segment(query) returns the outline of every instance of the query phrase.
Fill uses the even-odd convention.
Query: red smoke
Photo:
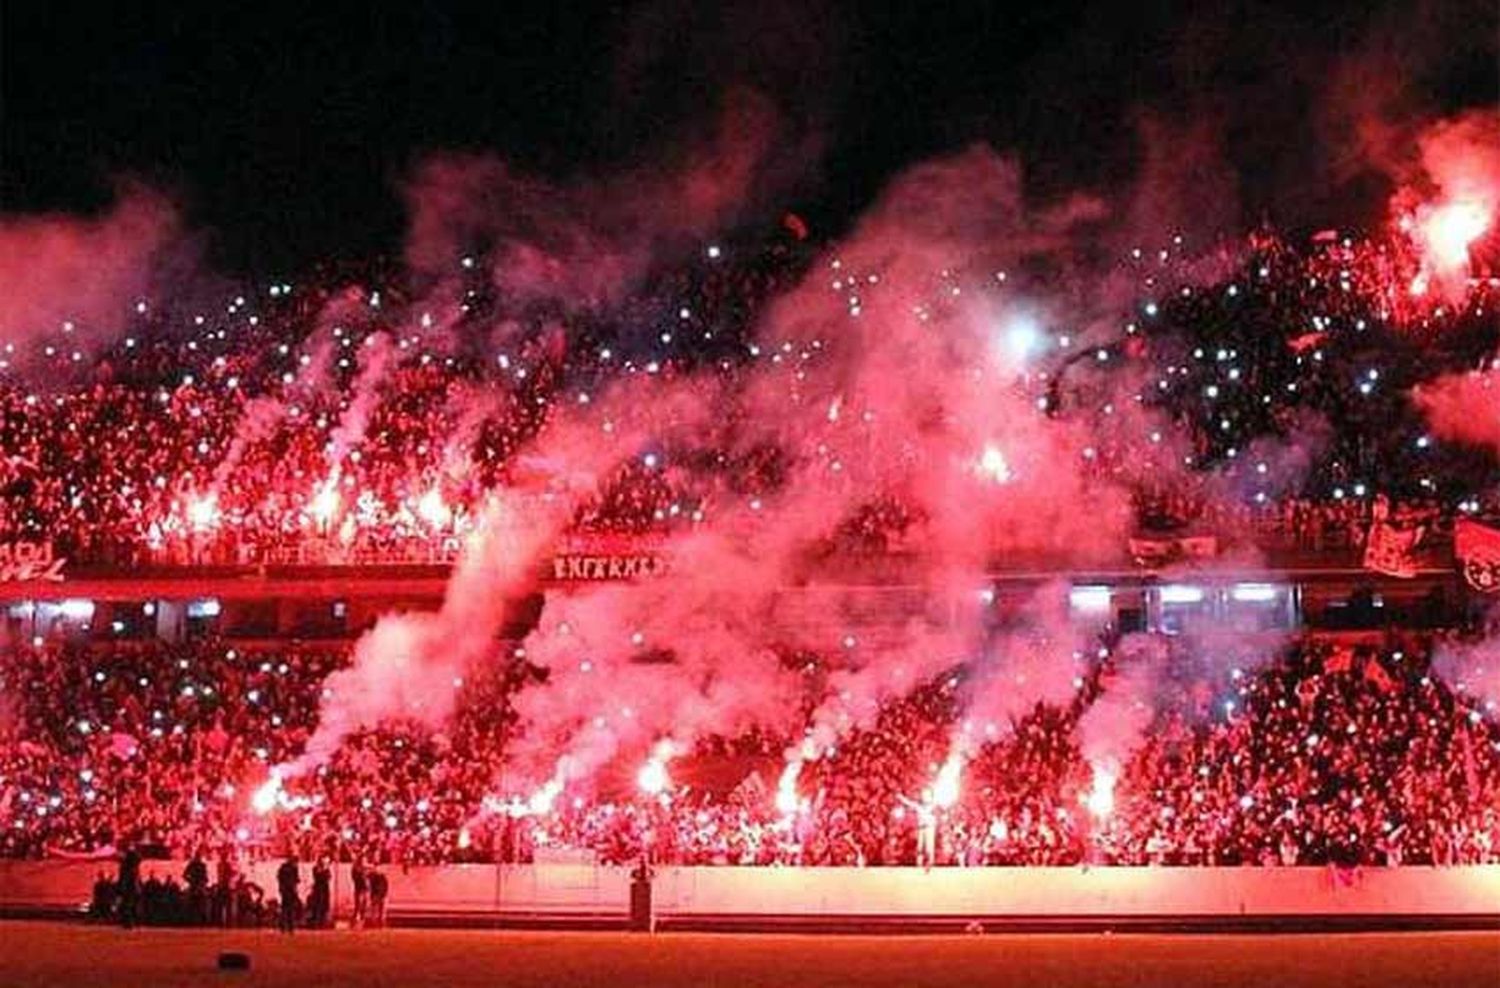
[[[1153,422],[1131,372],[1089,380],[1088,365],[1126,359],[1101,347],[1080,367],[1091,401],[1048,403],[1063,354],[1057,324],[1081,341],[1116,340],[1123,282],[1092,262],[1090,248],[1126,233],[1102,200],[1078,196],[1042,209],[1027,200],[1020,166],[983,146],[915,166],[894,180],[852,230],[765,312],[731,385],[716,377],[621,376],[598,401],[545,426],[517,460],[540,479],[534,503],[503,493],[488,524],[508,537],[471,544],[438,613],[387,617],[357,646],[354,667],[333,677],[306,765],[327,757],[345,734],[393,716],[439,723],[453,706],[454,683],[491,654],[507,597],[519,593],[597,481],[652,447],[671,471],[677,449],[738,463],[769,447],[780,454],[778,478],[752,491],[710,475],[702,521],[677,527],[663,549],[673,567],[661,578],[550,595],[523,652],[547,676],[514,698],[520,722],[508,797],[557,792],[619,757],[641,757],[665,739],[684,751],[700,736],[763,727],[821,754],[876,718],[884,704],[962,663],[974,672],[961,697],[959,747],[985,742],[1037,703],[1067,704],[1089,660],[1056,586],[1029,607],[1034,633],[990,641],[986,576],[999,558],[1044,554],[1081,564],[1115,558],[1134,520],[1127,483],[1146,473],[1167,485],[1184,460],[1165,423]],[[664,166],[591,182],[556,183],[525,177],[494,159],[445,157],[428,162],[408,190],[414,212],[408,256],[419,271],[450,271],[460,253],[482,246],[507,310],[488,331],[508,334],[515,307],[595,308],[621,299],[658,259],[731,221],[752,195],[774,121],[755,106]],[[825,573],[810,562],[844,522],[879,502],[899,502],[911,519],[900,535],[903,590],[872,610],[843,573]],[[1155,716],[1165,662],[1143,646],[1119,657],[1120,674],[1079,726],[1087,758],[1118,771]],[[1423,146],[1433,202],[1473,195],[1472,170],[1451,165],[1454,146],[1472,163],[1486,129],[1437,130]],[[1249,450],[1275,484],[1293,488],[1322,427],[1297,430],[1297,445],[1258,444]],[[1159,215],[1158,194],[1185,181],[1159,149],[1124,224]],[[781,661],[788,650],[817,654],[824,689],[805,698],[806,679]],[[378,362],[370,355],[356,391],[378,401]],[[357,400],[340,428],[360,432]],[[1153,282],[1157,299],[1180,286]]]
[[[1426,414],[1434,432],[1440,438],[1493,449],[1500,455],[1500,370],[1493,369],[1441,377],[1415,390],[1412,397]]]
[[[1070,260],[1077,230],[1099,221],[1100,207],[1032,211],[1023,200],[1017,166],[985,147],[916,167],[893,183],[847,239],[814,265],[803,282],[774,305],[755,333],[759,356],[736,393],[704,392],[705,414],[726,422],[736,451],[771,445],[786,452],[782,483],[756,496],[726,491],[714,499],[704,522],[667,545],[673,569],[653,580],[550,597],[525,654],[548,670],[547,682],[516,697],[521,726],[520,776],[538,784],[586,777],[619,753],[641,755],[660,737],[686,744],[707,733],[736,733],[757,725],[794,739],[805,726],[819,754],[856,727],[871,724],[883,705],[957,664],[984,655],[969,701],[974,719],[1000,726],[1038,702],[1061,703],[1073,696],[1075,640],[1057,601],[1039,607],[1041,641],[984,643],[986,574],[997,554],[1055,550],[1083,560],[1118,547],[1130,520],[1124,489],[1089,476],[1090,424],[1044,415],[1025,383],[1048,359],[1001,345],[1007,307],[1031,309],[1040,299],[996,299],[994,272],[1035,259]],[[916,518],[907,534],[903,593],[886,595],[876,612],[839,574],[807,579],[807,553],[864,506],[887,496],[900,501]],[[798,712],[802,677],[780,664],[782,647],[817,653],[828,662],[827,687],[807,721]],[[640,664],[641,656],[656,648],[673,654],[673,663]]]
[[[1418,138],[1419,172],[1396,193],[1391,206],[1399,229],[1409,238],[1417,253],[1419,269],[1410,287],[1414,295],[1432,293],[1448,299],[1462,298],[1471,270],[1475,246],[1494,232],[1500,210],[1500,111],[1475,111],[1431,126]]]
[[[492,280],[505,301],[517,307],[544,300],[572,309],[597,307],[618,300],[663,253],[681,249],[729,223],[755,205],[778,177],[767,173],[767,163],[783,130],[775,111],[752,93],[732,93],[711,132],[657,161],[602,178],[583,176],[564,183],[529,175],[490,155],[443,154],[425,161],[404,189],[411,217],[406,258],[415,271],[432,274],[451,271],[460,254],[487,250]]]
[[[65,322],[73,324],[74,339],[107,340],[134,314],[134,305],[150,293],[166,253],[183,234],[177,210],[161,196],[140,186],[127,186],[109,210],[93,218],[53,214],[0,218],[0,341],[15,343],[60,331]]]

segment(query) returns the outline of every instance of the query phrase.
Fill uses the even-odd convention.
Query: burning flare
[[[1468,252],[1472,244],[1487,232],[1491,220],[1480,204],[1468,201],[1449,202],[1431,210],[1417,223],[1417,235],[1426,247],[1427,255],[1436,267],[1442,270],[1454,270],[1464,267],[1468,262]]]
[[[938,772],[931,791],[931,802],[937,807],[946,809],[957,803],[961,793],[960,781],[964,763],[964,759],[961,753],[955,749],[949,756]]]
[[[251,798],[251,807],[258,815],[265,815],[272,811],[284,798],[281,775],[277,771],[273,770],[266,782],[255,790]]]
[[[319,523],[326,524],[335,516],[339,509],[340,503],[340,497],[337,488],[337,475],[333,475],[320,488],[313,498],[310,504],[310,513]]]
[[[1005,484],[1012,480],[1013,476],[1008,460],[1000,449],[992,445],[987,445],[983,451],[978,464],[980,472],[988,477],[998,484]]]
[[[637,783],[642,792],[655,797],[671,787],[671,780],[667,770],[667,763],[676,753],[676,746],[668,739],[663,739],[655,747],[651,756],[638,772]]]
[[[801,758],[794,758],[787,763],[780,777],[775,798],[776,810],[785,815],[790,815],[796,812],[800,805],[800,798],[796,788],[796,784],[804,763]]]
[[[1114,792],[1117,780],[1117,772],[1113,767],[1100,763],[1093,766],[1093,782],[1091,790],[1083,796],[1082,802],[1091,814],[1102,820],[1109,817],[1113,812],[1115,804]]]
[[[198,531],[205,531],[214,527],[218,519],[218,509],[216,499],[212,496],[194,498],[190,503],[188,509],[188,518],[193,528]]]
[[[452,518],[452,512],[445,502],[441,493],[437,488],[432,488],[418,502],[418,514],[429,526],[435,529],[442,529],[446,527]]]

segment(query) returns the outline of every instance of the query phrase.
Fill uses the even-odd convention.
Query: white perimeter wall
[[[1325,868],[939,868],[928,871],[912,868],[660,868],[656,874],[654,897],[658,915],[728,914],[1059,916],[1245,916],[1382,914],[1500,916],[1500,865],[1445,868],[1367,868],[1346,879]],[[628,905],[629,869],[575,864],[525,866],[463,865],[386,870],[391,882],[389,909],[402,912],[523,912],[623,914]],[[114,863],[0,861],[0,907],[70,907],[86,902],[98,872],[114,873]],[[335,894],[340,911],[347,911],[352,894],[346,865],[336,869]],[[275,896],[275,861],[252,866],[251,878]],[[143,875],[182,875],[183,862],[145,861]],[[310,868],[304,864],[302,895],[310,889]]]

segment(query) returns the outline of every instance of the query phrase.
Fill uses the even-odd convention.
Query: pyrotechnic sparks
[[[954,806],[959,800],[961,793],[960,783],[965,760],[961,752],[955,749],[941,767],[932,786],[931,792],[932,802],[936,807],[945,809]]]
[[[269,813],[279,805],[285,799],[285,794],[282,788],[282,779],[279,772],[273,771],[265,782],[254,791],[251,798],[251,807],[257,814],[264,815]]]
[[[441,493],[436,487],[428,491],[420,500],[418,506],[419,515],[427,524],[436,529],[446,528],[452,519],[452,511],[445,502]]]
[[[637,773],[637,785],[642,792],[650,796],[657,796],[669,790],[673,784],[667,769],[667,762],[676,755],[677,749],[671,739],[664,739],[655,746],[651,755]]]
[[[1101,820],[1108,818],[1113,813],[1115,805],[1115,789],[1117,781],[1118,771],[1114,766],[1101,763],[1093,766],[1091,788],[1082,798],[1083,804],[1092,815]]]
[[[979,460],[979,468],[982,473],[998,484],[1005,484],[1010,482],[1013,478],[1010,466],[1003,452],[997,447],[991,445],[984,448]]]
[[[212,497],[196,497],[190,501],[188,512],[189,520],[194,529],[200,531],[206,531],[214,527],[218,521],[218,508],[216,499]]]
[[[1500,208],[1500,118],[1491,113],[1475,112],[1435,123],[1422,132],[1418,141],[1421,178],[1399,189],[1392,206],[1400,233],[1408,240],[1417,259],[1408,285],[1411,297],[1434,308],[1461,303],[1470,288],[1469,278],[1474,274],[1474,248],[1493,231],[1496,213]]]
[[[780,775],[775,796],[775,804],[777,811],[784,815],[790,815],[798,811],[801,804],[801,799],[797,790],[797,782],[803,767],[803,761],[798,757],[787,762]]]
[[[523,806],[514,807],[527,815],[539,816],[548,814],[552,811],[556,801],[563,791],[563,781],[558,777],[554,777],[529,797]]]
[[[1017,361],[1023,360],[1035,354],[1042,346],[1044,339],[1042,332],[1035,322],[1028,317],[1022,316],[1012,319],[1004,331],[1003,345],[1010,358]]]
[[[369,756],[381,767],[468,759],[497,771],[446,800],[360,797],[358,826],[425,835],[453,803],[478,827],[504,826],[537,843],[674,825],[678,840],[753,859],[776,839],[805,852],[859,860],[884,844],[887,809],[916,824],[929,862],[937,827],[1018,845],[1038,840],[1037,811],[1007,802],[1007,760],[1039,736],[1073,760],[1043,780],[1052,847],[1083,845],[1090,816],[1113,827],[1116,780],[1128,770],[1132,799],[1144,799],[1162,670],[1142,660],[1112,661],[1107,643],[1128,618],[1154,635],[1235,621],[1286,631],[1300,602],[1290,576],[1257,570],[1261,535],[1304,550],[1333,530],[1357,543],[1383,488],[1403,484],[1422,499],[1420,526],[1483,513],[1492,473],[1443,467],[1455,438],[1492,445],[1491,370],[1448,381],[1461,362],[1439,345],[1411,354],[1380,349],[1410,312],[1463,338],[1464,361],[1492,338],[1493,285],[1387,310],[1411,281],[1476,266],[1494,209],[1445,186],[1407,209],[1405,228],[1362,239],[1320,235],[1310,247],[1260,235],[1205,260],[1173,245],[1134,251],[1124,273],[1089,262],[1097,227],[1030,208],[1010,161],[981,149],[925,165],[896,182],[829,260],[770,253],[777,281],[742,299],[737,264],[757,254],[746,245],[707,253],[727,282],[664,289],[615,312],[608,304],[651,267],[633,255],[612,266],[526,244],[509,258],[431,251],[477,287],[406,308],[399,292],[363,284],[269,348],[265,369],[235,350],[222,321],[260,318],[243,298],[186,328],[188,360],[125,404],[144,407],[136,435],[170,435],[160,456],[126,457],[106,488],[82,476],[51,448],[73,449],[100,409],[84,389],[5,394],[24,437],[0,466],[0,488],[28,492],[26,510],[85,547],[96,502],[115,523],[103,536],[157,558],[262,565],[393,563],[454,566],[440,609],[387,614],[354,648],[323,663],[266,662],[242,697],[266,725],[260,761],[307,738],[303,756],[276,768],[248,799],[264,830],[315,825],[289,809],[339,785],[311,769]],[[176,669],[140,734],[155,741],[194,731],[191,712],[247,663],[223,658],[221,666]],[[761,746],[735,802],[673,783],[673,760],[749,738]],[[1025,598],[993,566],[1042,559],[1057,581]],[[627,249],[560,208],[558,242]],[[1233,697],[1209,696],[1248,728],[1258,703],[1236,675]],[[1179,559],[1215,556],[1252,572],[1175,575]],[[1441,384],[1423,418],[1403,405],[1412,380]],[[69,323],[39,351],[54,362],[77,363]],[[1216,824],[1267,804],[1236,797],[1201,814]],[[69,730],[93,739],[108,719],[93,711]],[[1140,581],[1081,575],[1129,569],[1128,551],[1144,571]],[[60,603],[58,622],[90,621],[94,608]],[[768,795],[766,751],[788,754]],[[48,644],[36,604],[27,604],[37,650]],[[196,602],[193,621],[219,619],[218,600]],[[1027,271],[1083,271],[1053,287]],[[560,316],[545,328],[512,295]],[[335,603],[338,633],[366,616]],[[1028,310],[1068,328],[1051,337]],[[239,421],[231,441],[210,423]],[[883,773],[861,790],[849,774]]]
[[[316,492],[309,505],[309,510],[313,518],[318,522],[325,525],[331,521],[337,514],[340,508],[341,499],[338,489],[338,478],[336,474],[331,476]]]
[[[1480,203],[1459,201],[1445,204],[1433,208],[1415,220],[1415,234],[1425,248],[1424,255],[1440,271],[1452,271],[1467,268],[1469,248],[1489,229],[1491,218]]]

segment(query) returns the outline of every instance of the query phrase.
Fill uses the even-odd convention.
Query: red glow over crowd
[[[326,677],[352,660],[347,644],[34,640],[7,645],[0,706],[0,854],[19,857],[112,855],[126,844],[172,854],[283,854],[403,864],[559,858],[765,865],[1368,864],[1500,862],[1500,732],[1492,701],[1432,671],[1432,638],[1388,630],[1381,644],[1339,645],[1313,637],[1248,649],[1223,676],[1175,656],[1142,744],[1108,769],[1084,756],[1078,722],[1117,675],[1109,647],[1085,661],[1071,701],[1038,704],[955,757],[964,666],[923,683],[803,763],[801,724],[624,754],[591,778],[564,780],[526,801],[506,772],[518,729],[512,699],[547,679],[521,652],[458,681],[457,713],[443,730],[395,721],[353,731],[327,762],[283,780],[272,769],[297,759],[316,726]],[[476,276],[441,318],[408,305],[397,276],[324,274],[197,314],[142,300],[133,329],[98,352],[71,345],[67,325],[7,352],[0,402],[0,540],[48,541],[75,566],[124,574],[146,565],[452,561],[460,552],[489,491],[535,469],[521,450],[562,408],[587,406],[610,378],[706,375],[729,381],[794,352],[749,333],[761,305],[820,263],[800,242],[716,246],[608,315],[534,311],[495,347],[450,332],[455,323],[490,320],[496,302]],[[1474,275],[1458,299],[1392,305],[1383,273],[1400,264],[1382,244],[1335,237],[1304,247],[1264,234],[1233,248],[1222,276],[1160,295],[1187,254],[1173,246],[1124,261],[1144,290],[1136,318],[1085,348],[1062,327],[1036,330],[1037,369],[1021,382],[1039,417],[1118,393],[1121,377],[1174,434],[1087,448],[1077,471],[1124,480],[1139,531],[1209,531],[1228,544],[1292,546],[1312,553],[1360,546],[1378,495],[1440,542],[1456,518],[1493,513],[1500,480],[1495,452],[1432,435],[1409,389],[1443,375],[1489,367],[1495,351],[1496,280]],[[574,535],[657,536],[713,522],[720,498],[775,489],[781,452],[651,451],[608,475],[570,523]],[[893,491],[830,526],[834,552],[899,550],[920,521]],[[1328,428],[1295,469],[1260,457],[1265,437],[1295,435],[1314,413]],[[1439,253],[1484,233],[1465,213],[1416,220]],[[1158,442],[1192,469],[1155,483],[1140,460]],[[980,473],[1009,484],[1014,465],[994,446],[974,451]],[[800,656],[812,710],[829,656]],[[955,296],[967,276],[943,273]]]
[[[708,737],[689,752],[660,752],[640,765],[625,759],[594,781],[566,786],[520,811],[500,798],[511,721],[506,697],[534,673],[523,660],[466,687],[465,702],[449,729],[435,735],[396,723],[350,738],[330,764],[261,800],[257,796],[274,764],[297,753],[310,730],[324,674],[344,661],[337,646],[234,647],[214,639],[183,645],[21,648],[8,674],[15,721],[0,764],[5,822],[0,848],[7,856],[109,856],[126,844],[184,856],[199,852],[274,856],[296,848],[301,857],[411,864],[468,861],[598,860],[623,864],[645,853],[658,861],[695,864],[1040,865],[1087,863],[1190,865],[1472,863],[1500,861],[1500,732],[1492,702],[1445,683],[1431,671],[1420,636],[1375,647],[1299,643],[1271,657],[1247,652],[1222,681],[1176,676],[1146,743],[1124,765],[1104,806],[1074,732],[1079,714],[1111,682],[1112,658],[1094,661],[1070,705],[1036,708],[973,751],[942,793],[962,669],[888,706],[871,728],[853,733],[831,754],[802,767],[783,798],[784,756],[797,737]]]

